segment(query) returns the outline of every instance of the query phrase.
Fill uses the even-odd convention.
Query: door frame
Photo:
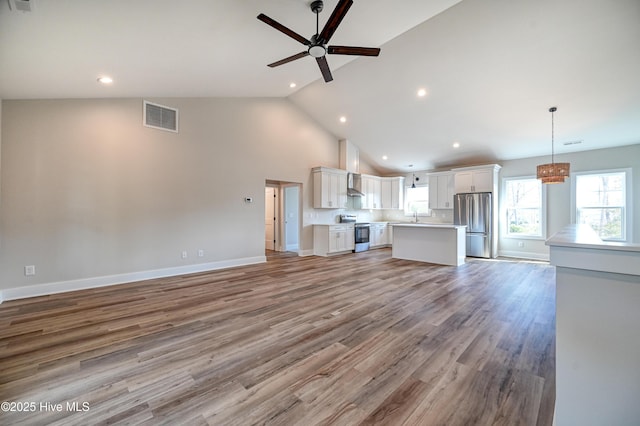
[[[276,236],[275,250],[279,252],[289,251],[298,253],[299,254],[301,250],[301,242],[303,218],[302,199],[303,198],[302,183],[271,180],[266,180],[265,187],[271,187],[276,188],[276,220],[274,232]],[[287,250],[286,243],[287,239],[285,221],[285,206],[286,200],[285,187],[298,187],[297,217],[298,223],[298,234],[297,249]],[[266,209],[266,203],[264,208]]]

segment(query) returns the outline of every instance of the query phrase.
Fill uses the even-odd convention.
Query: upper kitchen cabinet
[[[314,208],[347,208],[347,172],[343,170],[320,167],[312,168],[314,183]]]
[[[429,209],[453,209],[453,197],[455,193],[454,176],[454,172],[444,172],[440,173],[434,173],[429,175]]]
[[[403,199],[404,193],[403,189],[404,181],[404,177],[380,177],[368,175],[361,175],[362,191],[364,195],[361,200],[361,209],[377,210],[382,209],[399,209],[403,208]]]
[[[361,209],[381,209],[381,178],[376,176],[366,175],[363,174],[361,177],[362,191],[364,195],[361,200]]]
[[[454,182],[455,193],[490,192],[497,193],[498,175],[501,166],[494,164],[491,165],[453,169],[452,171],[455,173]]]
[[[403,209],[404,183],[404,177],[382,177],[381,180],[381,209]]]

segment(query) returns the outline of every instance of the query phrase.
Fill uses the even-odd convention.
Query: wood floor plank
[[[417,408],[424,399],[430,389],[430,385],[422,381],[409,377],[399,386],[366,418],[360,423],[363,425],[398,425],[403,424],[406,420]]]
[[[269,253],[267,263],[1,303],[0,308],[0,394],[2,400],[90,404],[87,412],[41,410],[1,413],[0,423],[75,425],[93,424],[296,425],[355,425],[359,424],[410,425],[524,424],[546,426],[552,424],[555,396],[555,271],[543,262],[469,260],[459,268],[392,259],[389,248],[325,258]]]

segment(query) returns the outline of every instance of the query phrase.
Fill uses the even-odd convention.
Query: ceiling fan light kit
[[[552,131],[551,133],[552,149],[551,163],[543,164],[537,166],[537,178],[540,179],[543,184],[549,184],[564,183],[565,179],[569,177],[570,173],[570,163],[554,163],[554,114],[557,110],[557,107],[552,107],[548,110],[552,115]]]
[[[316,0],[310,3],[310,9],[316,16],[316,33],[309,39],[306,38],[262,13],[256,17],[258,19],[297,41],[306,46],[307,50],[301,52],[267,65],[273,68],[293,61],[308,56],[315,58],[325,81],[330,83],[333,79],[326,57],[327,54],[367,56],[378,56],[380,52],[380,48],[375,48],[348,46],[329,46],[327,45],[346,14],[353,4],[353,0],[340,0],[320,33],[319,28],[319,14],[323,9],[324,3],[320,0]]]

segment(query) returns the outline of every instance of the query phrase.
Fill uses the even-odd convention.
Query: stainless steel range
[[[370,223],[355,223],[354,228],[355,236],[354,240],[355,244],[353,252],[359,252],[369,250],[370,244]]]
[[[340,216],[340,223],[354,223],[354,248],[353,252],[360,252],[364,251],[369,250],[370,244],[370,224],[368,223],[356,222],[356,215],[345,214]]]

